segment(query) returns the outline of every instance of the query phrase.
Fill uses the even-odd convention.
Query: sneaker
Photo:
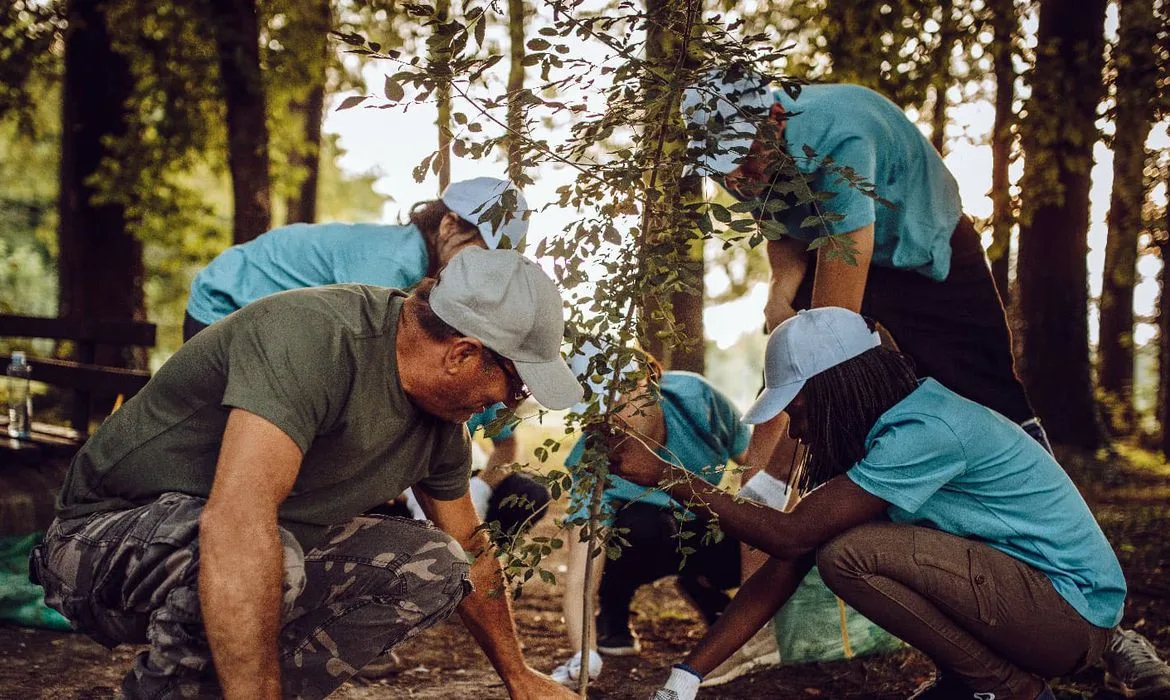
[[[641,647],[639,638],[627,622],[619,623],[608,619],[606,615],[602,614],[597,617],[597,651],[608,656],[634,656],[640,654]]]
[[[738,650],[704,677],[699,687],[709,687],[723,684],[758,670],[779,664],[780,656],[776,641],[774,623],[770,620]]]
[[[917,688],[907,700],[951,700],[971,695],[972,691],[959,681],[941,672],[936,671],[934,677]]]
[[[551,672],[550,677],[557,682],[571,688],[576,688],[580,677],[582,654],[578,652],[572,656],[569,660],[557,667]],[[604,662],[596,651],[590,651],[588,676],[591,681],[596,680],[599,676]]]
[[[1170,698],[1170,666],[1158,657],[1156,649],[1150,641],[1135,631],[1115,628],[1103,656],[1105,668],[1105,683],[1107,688],[1128,698]]]

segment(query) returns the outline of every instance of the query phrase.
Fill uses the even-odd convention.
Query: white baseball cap
[[[560,353],[564,327],[562,298],[554,283],[541,268],[515,251],[466,248],[455,255],[442,272],[430,296],[431,309],[444,321],[461,333],[478,339],[487,347],[513,362],[518,373],[539,403],[550,409],[564,409],[581,400],[584,390]]]
[[[743,423],[754,424],[768,421],[784,410],[800,391],[810,377],[858,356],[880,345],[879,333],[870,329],[864,318],[855,312],[840,307],[823,307],[800,311],[773,330],[768,340],[765,359],[765,388],[743,417]]]
[[[498,249],[503,244],[510,248],[519,248],[528,231],[530,210],[521,191],[511,181],[488,177],[479,177],[449,184],[440,197],[449,209],[477,227],[489,249]]]
[[[692,130],[700,130],[704,136],[691,139],[690,149],[703,151],[697,161],[697,168],[713,175],[724,175],[733,171],[747,154],[757,136],[759,123],[769,112],[774,101],[768,88],[769,79],[749,70],[733,70],[713,69],[704,73],[698,83],[684,90],[681,100],[682,115]]]

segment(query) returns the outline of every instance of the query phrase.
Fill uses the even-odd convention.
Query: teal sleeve
[[[867,492],[907,512],[914,513],[929,499],[942,488],[965,471],[967,462],[961,443],[947,424],[935,417],[922,414],[901,417],[898,422],[884,427],[869,442],[865,456],[846,473],[848,477]]]
[[[499,416],[501,409],[505,408],[504,403],[497,403],[472,416],[466,423],[468,431],[473,433],[478,429],[483,429],[486,436],[491,425]],[[489,438],[494,442],[500,442],[513,436],[516,423],[513,419],[499,425],[497,431]]]
[[[818,158],[831,157],[832,165],[821,168],[813,189],[833,195],[821,204],[821,211],[842,216],[840,220],[826,222],[829,233],[834,234],[846,233],[874,223],[876,219],[875,200],[864,193],[842,175],[840,169],[850,168],[856,176],[861,178],[871,187],[876,184],[876,145],[869,140],[854,136],[844,140],[828,154],[817,154]]]

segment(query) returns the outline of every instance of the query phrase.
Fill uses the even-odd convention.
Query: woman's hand
[[[604,438],[608,449],[612,473],[642,486],[657,486],[669,476],[671,466],[657,456],[639,435],[610,426]]]

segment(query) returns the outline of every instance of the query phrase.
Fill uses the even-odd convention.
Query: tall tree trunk
[[[932,90],[934,98],[931,115],[931,143],[940,155],[945,155],[946,141],[945,131],[947,118],[947,90],[951,81],[952,53],[957,29],[953,14],[952,0],[943,0],[939,5],[941,13],[939,35],[939,44],[934,62],[934,70],[932,80]]]
[[[657,357],[667,369],[684,370],[703,373],[705,369],[705,339],[703,319],[704,265],[702,246],[691,237],[679,235],[670,240],[652,236],[649,255],[667,256],[674,265],[683,288],[670,293],[669,309],[662,308],[659,299],[646,299],[644,307],[645,318],[643,346]],[[692,59],[680,55],[689,17],[694,15],[696,0],[647,0],[648,26],[647,59],[654,64],[658,75],[671,75],[684,63]],[[684,202],[696,200],[701,194],[700,184],[696,178],[690,178],[684,187],[681,169],[672,165],[660,172],[657,189],[661,191],[654,218],[660,221],[683,216]],[[654,82],[647,85],[647,102],[672,112],[660,123],[665,124],[667,150],[686,148],[676,100],[663,102],[662,97],[666,85]],[[647,140],[657,140],[658,134],[647,134]],[[670,230],[665,225],[650,230]]]
[[[1121,0],[1119,35],[1116,50],[1116,109],[1114,147],[1114,178],[1108,217],[1108,229],[1101,300],[1098,381],[1106,397],[1107,426],[1114,434],[1129,434],[1133,425],[1134,347],[1133,343],[1134,317],[1133,305],[1139,234],[1143,227],[1143,207],[1146,196],[1144,174],[1146,159],[1145,143],[1154,117],[1154,93],[1157,74],[1153,48],[1158,30],[1152,0]]]
[[[228,144],[234,203],[233,242],[239,243],[251,240],[271,228],[270,180],[265,98],[260,65],[258,20],[255,0],[210,0],[213,31],[218,48],[220,71],[227,111]]]
[[[317,217],[318,188],[320,169],[320,158],[327,69],[329,61],[328,34],[334,24],[329,0],[315,0],[303,20],[312,27],[308,35],[317,41],[313,57],[315,64],[310,70],[313,81],[305,98],[295,101],[292,108],[303,115],[303,142],[293,155],[294,163],[304,169],[306,174],[295,197],[291,198],[288,204],[288,218],[290,222],[315,222]]]
[[[1094,450],[1101,440],[1094,404],[1088,342],[1087,236],[1092,149],[1099,136],[1095,126],[1096,110],[1102,96],[1103,32],[1106,0],[1041,0],[1037,56],[1032,78],[1032,93],[1022,131],[1026,162],[1021,190],[1023,194],[1018,275],[1021,315],[1025,333],[1022,373],[1035,406],[1053,441]]]
[[[1159,388],[1157,400],[1157,413],[1161,429],[1160,445],[1163,456],[1170,460],[1170,202],[1164,209],[1164,229],[1159,239],[1159,250],[1163,265],[1159,274],[1160,297],[1158,305],[1159,347]],[[1165,180],[1170,192],[1170,162],[1166,166]]]
[[[992,159],[992,174],[991,197],[993,205],[992,224],[992,244],[988,251],[993,278],[1005,306],[1010,306],[1010,282],[1011,232],[1014,221],[1009,172],[1012,159],[1012,147],[1014,142],[1013,127],[1016,121],[1014,109],[1016,72],[1013,64],[1015,36],[1020,28],[1014,0],[990,0],[988,9],[993,30],[992,48],[996,88],[994,125],[991,137]]]
[[[508,82],[508,99],[506,121],[509,133],[506,141],[507,149],[507,168],[509,179],[520,187],[524,185],[523,158],[524,153],[523,142],[524,121],[521,101],[517,97],[524,88],[525,78],[525,70],[523,63],[525,56],[525,0],[508,0],[510,51],[510,64]]]
[[[144,319],[142,245],[129,229],[123,202],[94,202],[97,192],[91,183],[106,158],[114,157],[106,143],[126,137],[127,123],[124,104],[132,92],[134,84],[127,59],[113,50],[106,20],[107,3],[100,0],[72,0],[66,5],[67,27],[65,34],[59,207],[59,316],[76,319]],[[97,358],[82,358],[112,365],[130,365],[130,356],[115,348],[102,348]]]
[[[451,93],[449,84],[445,78],[436,88],[437,117],[436,122],[438,138],[437,172],[439,177],[439,188],[440,194],[450,182],[452,119]],[[431,54],[430,64],[435,75],[450,78],[451,35],[447,30],[451,5],[450,0],[435,0],[436,31],[428,40],[428,48]]]

